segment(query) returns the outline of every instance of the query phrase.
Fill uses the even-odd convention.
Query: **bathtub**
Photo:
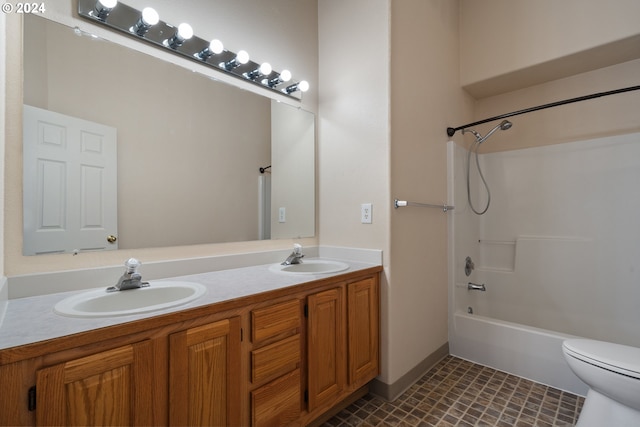
[[[640,189],[636,184],[640,179],[640,132],[510,151],[482,154],[481,160],[484,176],[491,186],[492,204],[486,215],[480,217],[472,213],[467,198],[466,167],[468,152],[450,140],[448,144],[448,204],[456,207],[448,213],[449,343],[452,355],[583,396],[589,388],[573,374],[562,354],[562,340],[576,336],[640,346],[637,330],[640,320],[637,260],[640,256],[637,221],[640,211]],[[479,201],[487,198],[477,172],[472,177],[474,193]],[[611,210],[620,194],[625,194],[625,209]],[[486,292],[468,291],[468,282],[486,285]],[[465,270],[466,256],[473,260],[475,267],[469,276]],[[467,314],[467,307],[473,307],[474,314]]]
[[[562,341],[573,336],[485,317],[480,315],[455,312],[451,318],[449,337],[450,354],[468,360],[547,385],[583,396],[587,394],[587,386],[575,376],[564,359],[561,348]]]

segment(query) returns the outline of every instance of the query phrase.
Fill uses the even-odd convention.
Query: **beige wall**
[[[319,197],[320,244],[327,245],[382,249],[387,278],[390,257],[389,244],[389,214],[391,207],[389,191],[390,180],[389,169],[390,132],[389,115],[389,24],[390,0],[320,0],[319,5],[319,71],[321,88],[318,119]],[[389,317],[389,307],[393,299],[388,281],[383,280],[382,293],[382,381],[388,382],[390,377]],[[372,224],[360,224],[360,207],[361,203],[373,203]]]
[[[435,204],[447,203],[446,128],[455,122],[471,118],[471,99],[460,89],[458,77],[458,2],[446,0],[427,1],[419,0],[405,0],[392,3],[391,40],[391,194],[393,198]],[[447,219],[450,214],[437,209],[408,207],[393,210],[391,216],[391,260],[389,329],[391,353],[390,380],[394,381],[446,343],[448,339],[447,316]]]
[[[0,43],[0,98],[3,99],[5,95],[5,89],[6,77],[5,73],[6,45],[7,39],[3,37]],[[4,176],[5,157],[3,155],[0,159],[0,177],[4,177],[0,182],[0,206],[4,206],[5,183]],[[3,243],[0,247],[0,281],[2,281],[5,274],[4,249]],[[0,129],[5,129],[5,103],[0,100]],[[0,242],[4,242],[4,233],[5,229],[4,222],[4,208],[0,212]],[[0,34],[6,34],[5,21],[5,14],[0,15]],[[5,147],[5,132],[0,132],[0,152],[4,153]],[[0,301],[4,295],[0,292]],[[3,286],[0,283],[0,288]]]
[[[633,91],[543,110],[509,118],[514,125],[510,130],[494,134],[488,142],[482,145],[482,152],[500,151],[589,139],[611,135],[622,134],[640,131],[640,91]],[[566,99],[638,85],[640,73],[640,59],[620,64],[499,95],[482,99],[477,102],[474,114],[477,120]],[[483,135],[498,123],[487,123],[476,128]],[[472,136],[465,136],[468,142],[472,140]],[[459,141],[462,136],[456,136]]]
[[[640,12],[640,3],[636,0],[614,0],[606,2],[599,0],[482,0],[461,0],[460,29],[460,73],[461,85],[479,98],[573,75],[637,58],[640,50],[640,28],[637,23]]]
[[[294,1],[284,0],[271,0],[267,2],[240,2],[228,0],[212,2],[200,0],[190,2],[187,8],[183,3],[164,0],[153,3],[162,19],[170,23],[191,22],[197,35],[203,38],[220,38],[229,50],[247,49],[256,61],[270,61],[275,70],[290,69],[295,78],[304,78],[310,82],[311,88],[300,104],[281,97],[283,102],[291,103],[313,112],[317,111],[317,0]],[[21,255],[22,238],[21,125],[22,86],[21,81],[21,15],[13,14],[7,17],[7,86],[4,98],[7,111],[6,141],[5,158],[7,166],[5,173],[5,231],[4,246],[5,274],[9,276],[30,273],[78,269],[122,264],[123,260],[133,256],[145,262],[247,252],[291,247],[292,239],[131,250],[122,250],[113,252],[27,257]],[[199,66],[190,61],[177,57],[74,17],[73,2],[53,2],[47,5],[47,18],[86,30],[105,38],[191,69]],[[205,68],[202,73],[254,92],[261,89]],[[126,3],[139,8],[147,5],[141,0],[133,0]],[[317,244],[317,238],[299,240],[304,245]],[[257,30],[263,36],[255,37]]]

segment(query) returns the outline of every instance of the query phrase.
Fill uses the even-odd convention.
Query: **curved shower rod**
[[[640,85],[620,89],[597,93],[589,95],[568,99],[538,106],[524,109],[500,115],[454,128],[450,127],[447,128],[447,135],[451,137],[459,130],[485,123],[527,113],[544,109],[563,105],[583,101],[605,96],[638,90],[640,90]]]

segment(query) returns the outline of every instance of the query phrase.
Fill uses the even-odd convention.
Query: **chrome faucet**
[[[141,263],[135,258],[130,258],[125,263],[126,271],[119,279],[116,285],[108,287],[105,291],[109,292],[113,292],[140,288],[149,286],[149,282],[143,282],[141,274],[137,272],[137,270]]]
[[[301,258],[303,258],[305,254],[302,254],[302,246],[299,244],[293,244],[294,248],[293,251],[281,265],[285,265],[298,264],[302,263]]]

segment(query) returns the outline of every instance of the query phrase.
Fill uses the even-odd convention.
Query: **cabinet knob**
[[[117,237],[113,235],[109,235],[108,237],[107,235],[107,241],[110,243],[115,243],[117,241]]]

